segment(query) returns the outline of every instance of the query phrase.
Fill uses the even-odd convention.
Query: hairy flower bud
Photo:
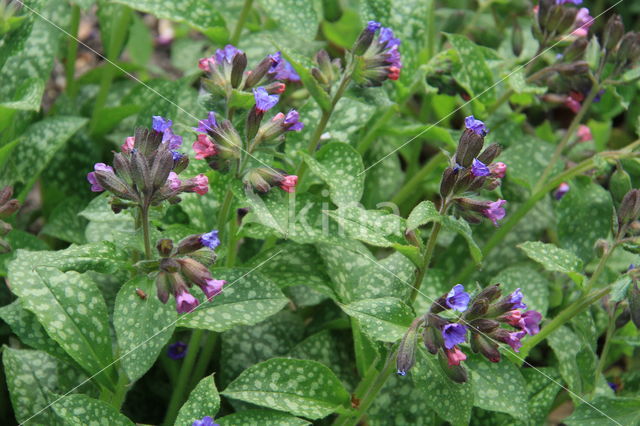
[[[399,346],[398,351],[396,364],[397,366],[397,374],[404,376],[412,368],[415,363],[415,356],[418,332],[419,327],[425,320],[421,317],[414,320],[404,336]]]
[[[434,326],[428,325],[430,326],[425,327],[422,334],[423,340],[425,347],[430,353],[435,355],[439,349],[443,347],[443,343],[441,335],[438,331]]]
[[[148,194],[152,187],[152,182],[148,162],[144,155],[140,152],[134,151],[131,156],[131,167],[132,179],[138,190]]]
[[[612,195],[613,199],[616,203],[621,203],[624,197],[632,188],[631,179],[629,174],[618,164],[615,171],[612,174],[609,183],[609,189]]]
[[[489,333],[493,331],[501,325],[498,321],[484,318],[478,318],[469,322],[468,326],[472,330],[472,334],[475,331],[482,333]]]
[[[565,49],[563,53],[562,60],[568,63],[581,60],[583,59],[588,45],[588,41],[586,37],[579,37]]]
[[[11,251],[11,247],[9,243],[3,239],[0,238],[0,254],[5,254],[10,252]]]
[[[118,177],[119,177],[129,184],[133,183],[132,178],[130,163],[128,159],[124,154],[120,153],[116,153],[114,156],[113,166],[114,170]]]
[[[150,171],[150,177],[153,183],[153,188],[154,190],[159,188],[165,184],[174,164],[173,156],[170,150],[163,149],[158,151],[154,159],[154,161]]]
[[[232,64],[230,82],[232,87],[236,88],[240,85],[245,69],[247,65],[247,58],[246,53],[242,52],[237,54],[233,57]]]
[[[12,229],[13,229],[11,225],[1,220],[0,221],[0,237],[7,235]]]
[[[466,311],[464,316],[466,320],[470,320],[481,317],[487,312],[489,307],[489,303],[486,299],[482,298],[477,298],[472,304],[470,308]]]
[[[519,57],[522,52],[524,43],[524,39],[522,29],[518,22],[517,18],[513,20],[511,40],[511,45],[514,56]]]
[[[14,213],[19,210],[20,206],[20,202],[16,199],[12,199],[0,205],[0,217],[6,217],[10,216]]]
[[[636,327],[640,329],[640,290],[636,282],[634,282],[631,287],[629,291],[628,302],[629,300],[629,308],[631,319]]]
[[[618,213],[618,222],[620,227],[626,224],[628,224],[636,220],[640,214],[640,190],[636,189],[632,189],[624,196],[619,208]]]
[[[444,170],[441,182],[440,189],[440,194],[443,199],[447,197],[452,191],[455,185],[457,178],[457,171],[450,167],[449,167]]]
[[[477,300],[478,299],[482,298],[492,302],[498,299],[501,295],[501,290],[500,285],[498,282],[497,284],[493,284],[486,287],[481,292],[476,295]]]
[[[170,284],[166,272],[160,272],[157,276],[155,281],[157,294],[158,299],[164,304],[166,304],[169,298],[170,292]]]
[[[621,39],[624,33],[624,25],[621,18],[619,14],[613,14],[607,22],[604,29],[603,34],[603,45],[607,50],[611,51],[615,49],[618,43]]]
[[[161,239],[157,242],[156,246],[158,253],[163,257],[169,257],[171,254],[173,250],[173,241],[170,239]]]
[[[457,358],[458,365],[453,364],[449,358],[442,349],[438,353],[438,358],[439,364],[443,372],[452,380],[457,383],[465,383],[468,379],[468,375],[466,369],[461,365],[459,365],[459,357]],[[456,352],[461,352],[456,348]],[[461,359],[465,359],[465,357]]]
[[[203,243],[201,238],[202,234],[194,234],[188,236],[181,240],[178,244],[177,250],[177,254],[186,254],[191,253],[204,247]]]
[[[353,53],[356,55],[363,55],[367,49],[371,46],[375,34],[379,26],[369,24],[364,28],[355,42],[352,48]]]
[[[489,360],[491,362],[500,362],[500,351],[499,353],[498,345],[480,334],[474,333],[470,340],[472,351],[476,353],[479,353]]]
[[[476,158],[482,149],[484,142],[484,138],[471,129],[466,129],[463,133],[460,139],[456,152],[455,161],[463,167],[469,167],[474,159]]]
[[[179,158],[179,159],[174,161],[173,171],[177,174],[181,173],[183,171],[188,167],[189,163],[189,157],[185,155],[184,155]]]
[[[188,280],[198,285],[205,285],[207,279],[211,279],[211,275],[207,267],[195,260],[186,256],[185,258],[178,259],[178,263],[180,264],[182,272]]]
[[[180,264],[176,259],[170,258],[162,258],[160,261],[159,265],[159,269],[162,271],[170,273],[176,273],[180,271]]]
[[[320,85],[325,86],[329,85],[329,80],[320,69],[316,67],[312,67],[311,70],[311,74],[314,78]]]
[[[134,201],[138,201],[137,195],[131,192],[129,187],[111,171],[95,171],[95,178],[103,188],[111,192],[118,197],[123,198]]]
[[[245,82],[245,89],[251,88],[259,83],[267,73],[273,64],[275,60],[269,56],[266,56],[253,70],[249,71],[249,72]]]
[[[4,186],[0,191],[0,205],[2,205],[6,203],[6,202],[10,200],[13,194],[13,188],[10,186]]]

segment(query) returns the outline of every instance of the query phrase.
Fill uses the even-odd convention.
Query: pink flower
[[[193,178],[193,181],[195,184],[194,192],[198,193],[199,195],[203,195],[207,193],[209,189],[209,184],[207,176],[203,174],[200,174]]]
[[[540,329],[539,324],[543,316],[537,311],[529,310],[523,314],[518,322],[518,326],[529,335],[534,335],[538,333]]]
[[[101,192],[105,190],[100,184],[97,180],[95,173],[97,171],[109,172],[113,172],[113,167],[109,166],[104,163],[96,163],[94,166],[94,172],[87,173],[87,179],[91,186],[91,192]]]
[[[466,360],[466,356],[462,351],[461,352],[457,346],[455,346],[451,349],[445,349],[445,352],[448,359],[448,365],[451,366],[456,366],[460,365],[460,362]]]
[[[125,140],[124,144],[121,145],[121,151],[125,153],[129,153],[133,150],[135,141],[135,138],[132,136],[128,136]]]
[[[518,310],[514,310],[507,312],[503,317],[505,321],[509,324],[513,326],[518,326],[520,320],[522,316],[521,312]]]
[[[500,199],[496,201],[488,204],[488,208],[483,211],[483,214],[487,217],[493,222],[495,226],[499,226],[497,222],[505,217],[505,211],[502,206],[507,202],[504,200]]]
[[[280,183],[280,188],[287,192],[291,193],[295,192],[295,186],[297,185],[298,177],[295,175],[286,175]]]
[[[570,187],[566,182],[562,182],[558,187],[554,193],[554,199],[559,200],[564,197],[564,196],[570,189]]]
[[[178,190],[182,184],[181,180],[179,179],[177,174],[175,172],[171,171],[167,179],[167,182],[172,190]]]
[[[491,175],[497,178],[503,178],[505,175],[507,169],[507,165],[506,164],[501,162],[498,162],[491,165],[490,166]]]
[[[577,131],[577,135],[580,141],[580,142],[584,142],[589,141],[593,139],[592,134],[590,128],[586,125],[581,124],[583,125],[580,125]]]
[[[526,335],[526,331],[520,331],[516,332],[508,333],[504,339],[503,338],[504,343],[507,343],[515,352],[519,352],[519,350],[522,345],[521,339]]]
[[[588,35],[588,31],[594,20],[589,14],[589,9],[585,8],[580,8],[576,16],[574,23],[574,27],[577,28],[571,33],[577,37],[584,37]]]
[[[226,282],[225,280],[205,279],[206,284],[200,286],[202,290],[205,294],[208,300],[212,299],[215,296],[221,293]]]
[[[198,68],[199,68],[204,71],[209,72],[211,71],[209,61],[213,61],[215,65],[214,56],[207,58],[201,58],[198,63]]]
[[[564,105],[570,109],[575,113],[578,113],[581,107],[581,103],[584,99],[583,95],[577,92],[571,91],[565,101],[564,100]]]
[[[217,154],[215,146],[210,139],[206,134],[199,134],[196,141],[193,144],[193,148],[196,153],[195,158],[200,160]]]
[[[180,292],[176,293],[175,298],[176,296],[176,308],[178,313],[187,313],[192,311],[198,306],[199,302],[197,299],[186,290],[181,290]]]

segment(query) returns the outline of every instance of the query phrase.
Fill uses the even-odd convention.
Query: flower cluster
[[[94,192],[108,191],[121,200],[112,200],[112,208],[117,212],[132,205],[137,205],[143,208],[157,205],[166,199],[173,203],[180,201],[179,194],[183,192],[195,192],[202,195],[208,192],[208,178],[202,174],[190,179],[181,180],[178,176],[188,165],[188,158],[177,151],[182,142],[182,138],[172,132],[172,121],[154,115],[152,130],[141,128],[136,130],[135,136],[126,138],[125,142],[121,147],[121,152],[114,155],[113,167],[103,163],[95,163],[93,172],[88,173],[87,178]]]
[[[386,79],[398,80],[402,66],[401,57],[399,50],[400,40],[396,38],[392,29],[382,26],[379,22],[373,21],[369,21],[367,25],[361,33],[354,45],[352,51],[353,51],[355,64],[353,75],[354,81],[360,84],[368,86],[380,86]]]
[[[521,341],[524,336],[537,334],[542,317],[539,312],[532,310],[523,311],[528,307],[523,302],[523,294],[520,288],[502,298],[499,284],[492,285],[481,291],[472,299],[461,284],[457,284],[447,293],[438,298],[432,305],[428,313],[416,319],[403,339],[398,352],[397,365],[397,373],[404,376],[413,365],[414,361],[417,336],[421,327],[424,345],[431,354],[438,355],[443,370],[454,380],[460,382],[466,381],[467,375],[461,364],[467,357],[459,346],[469,341],[472,352],[481,354],[492,362],[500,362],[499,342],[508,345],[517,353],[522,345]],[[460,316],[449,315],[445,316],[441,314],[452,311],[460,312]]]
[[[541,0],[534,10],[536,16],[534,33],[540,41],[545,42],[556,36],[560,36],[570,30],[574,30],[573,34],[579,37],[586,36],[593,19],[589,15],[589,10],[585,8],[577,9],[566,5],[571,4],[577,5],[582,1],[572,0]]]
[[[188,291],[195,283],[205,295],[207,300],[211,299],[222,291],[225,281],[213,278],[206,264],[212,264],[215,260],[214,250],[220,243],[217,229],[208,233],[192,235],[184,238],[175,248],[172,239],[160,239],[156,246],[161,258],[157,261],[143,261],[144,264],[152,263],[159,270],[156,280],[157,297],[165,304],[168,300],[171,293],[175,296],[177,313],[189,313],[199,305],[199,300]]]
[[[484,143],[484,138],[489,131],[483,122],[471,116],[465,118],[466,129],[461,136],[455,156],[451,160],[451,165],[444,171],[441,183],[440,194],[446,203],[453,202],[466,220],[472,223],[477,223],[481,220],[481,216],[486,216],[497,226],[499,220],[503,219],[505,215],[504,205],[507,201],[500,199],[496,201],[477,200],[467,196],[482,189],[493,190],[501,184],[501,180],[505,175],[507,167],[503,162],[492,162],[500,153],[500,147],[496,144],[492,144],[482,151]]]
[[[20,202],[16,199],[12,199],[13,193],[13,188],[9,186],[6,186],[0,190],[0,218],[6,218],[12,215],[20,208]],[[2,238],[12,230],[12,226],[0,219],[0,254],[8,253],[11,249],[9,243]]]

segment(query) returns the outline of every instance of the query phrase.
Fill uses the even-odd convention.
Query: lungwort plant
[[[639,59],[638,7],[632,2],[460,0],[189,0],[0,0],[0,255],[1,423],[39,425],[132,424],[197,425],[437,425],[640,424],[640,160]]]

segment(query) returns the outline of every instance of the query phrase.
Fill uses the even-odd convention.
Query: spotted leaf
[[[374,299],[363,299],[347,305],[341,305],[342,309],[349,315],[358,319],[364,331],[375,339],[387,342],[394,342],[400,339],[404,335],[415,316],[410,307],[398,299],[389,297]]]
[[[260,426],[268,424],[270,425],[287,426],[302,426],[312,424],[307,421],[281,412],[264,409],[253,409],[249,410],[243,410],[230,415],[225,416],[215,420],[221,424],[228,426]]]
[[[583,265],[582,261],[572,253],[566,250],[559,248],[552,244],[548,244],[537,241],[528,241],[517,246],[530,258],[539,263],[548,271],[561,272],[566,274],[573,279],[576,283],[581,284],[583,280],[581,273]]]
[[[214,380],[213,376],[205,376],[190,394],[188,399],[181,408],[174,425],[181,426],[191,426],[194,421],[201,419],[206,416],[214,417],[220,407],[220,398]]]
[[[300,2],[296,0],[258,0],[261,5],[271,18],[277,22],[282,29],[298,37],[301,37],[307,40],[313,40],[318,30],[319,18],[313,2]]]
[[[65,425],[74,426],[83,426],[88,424],[98,426],[133,426],[134,423],[106,402],[91,398],[88,395],[76,394],[61,397],[51,408],[63,420]]]

